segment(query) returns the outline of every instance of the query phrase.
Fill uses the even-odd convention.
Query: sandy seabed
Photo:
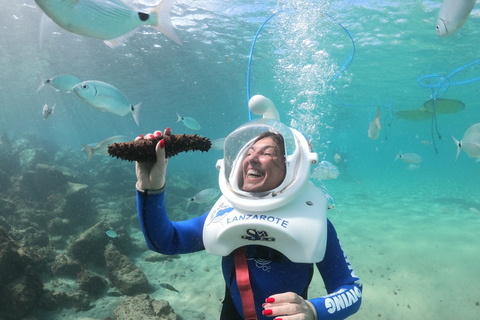
[[[335,209],[329,211],[329,217],[336,227],[342,245],[357,274],[363,282],[363,299],[361,310],[350,319],[478,319],[480,312],[480,287],[478,283],[478,267],[480,263],[480,194],[474,189],[433,184],[427,188],[423,183],[400,185],[393,182],[380,185],[374,182],[364,183],[357,180],[340,181],[328,186],[337,201]],[[218,319],[224,292],[224,284],[220,266],[221,258],[200,252],[180,256],[170,261],[158,262],[148,262],[142,259],[148,252],[134,262],[140,267],[156,290],[150,297],[168,300],[181,319]],[[61,314],[49,315],[50,319],[78,319],[87,318],[102,319],[113,314],[114,307],[121,301],[122,297],[106,297],[96,301],[94,309],[83,312],[66,311]],[[316,271],[308,295],[313,297],[326,294],[320,275]],[[179,290],[181,294],[159,287],[162,282],[169,283]],[[137,232],[131,236],[143,241],[142,232]]]

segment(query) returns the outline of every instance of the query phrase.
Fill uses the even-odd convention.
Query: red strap
[[[240,247],[234,251],[234,256],[236,275],[237,285],[239,289],[241,297],[243,309],[244,319],[247,320],[257,320],[254,301],[252,287],[251,289],[248,267],[245,253],[246,251],[246,247]]]

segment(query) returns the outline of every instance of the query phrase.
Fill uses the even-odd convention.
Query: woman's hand
[[[300,296],[292,292],[288,292],[286,293],[272,295],[266,299],[266,303],[262,305],[264,309],[263,314],[266,316],[275,317],[274,320],[316,320],[317,318],[316,311],[312,303],[304,299]]]
[[[165,143],[163,139],[156,144],[156,156],[157,160],[154,162],[136,162],[137,189],[144,190],[159,190],[163,188],[165,184],[166,171],[168,160],[165,156]],[[157,139],[162,138],[162,131],[156,131],[152,134],[148,134],[139,136],[134,140],[147,139]],[[164,132],[164,136],[171,136],[171,129],[167,128]]]

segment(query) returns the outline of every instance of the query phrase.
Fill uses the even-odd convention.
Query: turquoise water
[[[307,134],[320,158],[332,162],[339,149],[345,150],[347,163],[338,179],[325,182],[337,201],[332,217],[347,253],[357,273],[365,281],[364,304],[355,319],[445,319],[449,318],[474,319],[480,314],[478,286],[472,284],[479,263],[480,189],[479,164],[462,152],[455,162],[456,148],[450,136],[461,139],[468,126],[480,122],[478,100],[479,81],[469,81],[480,77],[480,64],[463,69],[452,76],[450,86],[440,97],[462,101],[466,108],[458,113],[437,115],[438,134],[429,121],[413,122],[395,118],[394,111],[420,109],[434,91],[419,84],[419,78],[430,75],[447,76],[456,70],[480,59],[478,46],[480,14],[477,6],[462,29],[448,38],[436,37],[435,26],[441,1],[315,1],[309,4],[301,2],[272,1],[255,4],[245,1],[178,1],[171,17],[183,44],[179,46],[151,28],[140,28],[119,48],[111,49],[101,41],[78,36],[58,29],[45,38],[40,49],[38,28],[42,11],[32,1],[2,1],[0,37],[1,98],[0,129],[13,139],[32,134],[45,146],[75,153],[82,161],[81,144],[97,143],[113,135],[135,136],[170,126],[174,133],[195,133],[215,139],[223,137],[248,120],[247,97],[247,69],[253,39],[263,22],[274,15],[260,32],[252,55],[250,94],[264,94],[276,104],[283,122]],[[110,83],[123,91],[133,104],[143,102],[138,128],[130,114],[123,117],[93,109],[71,93],[56,92],[48,86],[36,93],[40,77],[49,78],[59,74],[71,74],[83,80],[98,80]],[[214,186],[218,178],[215,163],[223,153],[213,150],[207,154],[182,154],[170,161],[168,174],[171,179],[181,176],[199,189]],[[406,170],[406,164],[394,159],[398,152],[415,152],[425,159],[416,170]],[[377,141],[368,139],[367,128],[381,105],[383,128]],[[84,175],[96,170],[96,166],[117,160],[96,156],[92,161],[77,168]],[[195,132],[177,122],[177,113],[197,119],[203,128]],[[45,103],[56,106],[55,114],[44,120],[41,111]],[[333,82],[349,58],[350,66]],[[129,179],[134,180],[133,165],[124,163],[132,175]],[[351,39],[339,23],[349,31],[355,44],[355,55]]]

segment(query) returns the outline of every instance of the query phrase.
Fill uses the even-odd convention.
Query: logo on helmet
[[[247,235],[241,236],[242,239],[252,241],[267,241],[271,242],[275,241],[275,238],[274,237],[270,237],[266,231],[258,231],[255,229],[247,229],[246,232]]]

